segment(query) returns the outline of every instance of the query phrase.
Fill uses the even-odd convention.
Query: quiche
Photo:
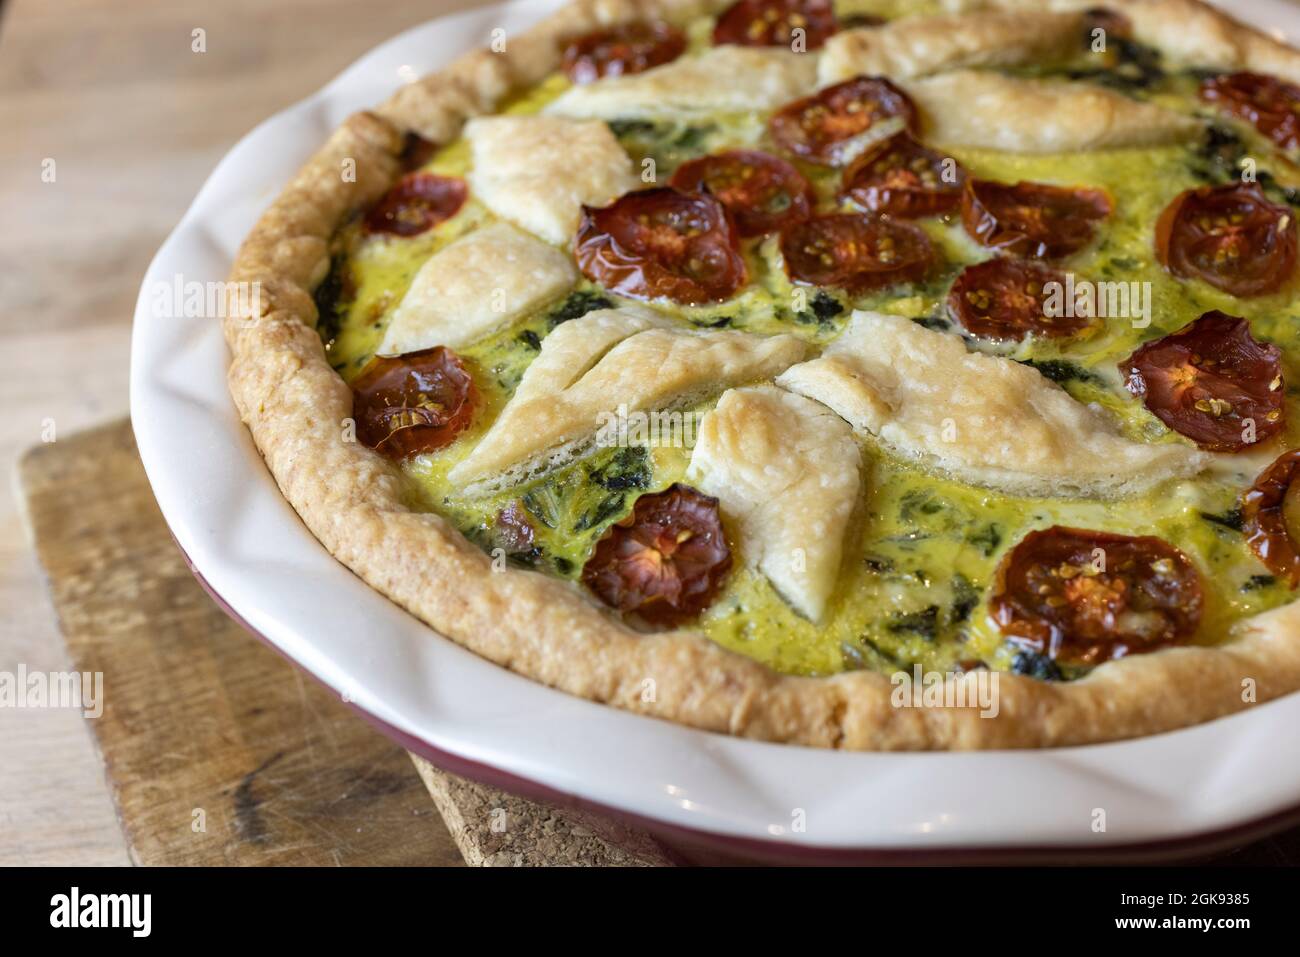
[[[1300,450],[1300,338],[1295,219],[1300,200],[1300,53],[1196,0],[739,0],[578,0],[527,32],[502,38],[347,119],[270,206],[238,253],[231,281],[260,284],[262,294],[227,321],[232,397],[280,489],[321,544],[362,579],[441,633],[495,663],[574,695],[701,729],[807,746],[853,749],[964,749],[1077,745],[1157,733],[1241,711],[1300,689]],[[954,705],[951,693],[993,687],[996,708]],[[923,684],[946,693],[920,703],[896,692]]]

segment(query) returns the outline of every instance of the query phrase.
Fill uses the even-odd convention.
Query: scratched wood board
[[[74,670],[103,673],[103,715],[87,720],[101,754],[131,858],[144,865],[301,864],[459,864],[462,858],[403,751],[352,714],[334,695],[256,641],[223,613],[194,580],[169,534],[146,482],[128,422],[123,422],[57,441],[26,454],[19,468],[38,557],[44,568]]]

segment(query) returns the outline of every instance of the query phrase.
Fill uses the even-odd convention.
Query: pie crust
[[[352,410],[352,392],[325,359],[312,292],[330,270],[330,237],[349,215],[375,202],[401,174],[408,130],[440,144],[456,138],[467,119],[489,113],[512,92],[534,85],[560,66],[558,39],[616,22],[653,17],[679,20],[726,6],[719,0],[577,0],[534,28],[509,40],[506,52],[477,51],[400,90],[378,108],[349,117],[273,202],[239,250],[231,280],[262,283],[261,305],[255,314],[236,311],[224,324],[232,358],[228,379],[235,403],[280,489],[321,543],[362,579],[438,631],[493,662],[568,693],[705,730],[793,744],[854,749],[970,749],[1074,745],[1147,735],[1206,721],[1300,689],[1300,603],[1291,603],[1241,623],[1229,640],[1215,647],[1185,647],[1108,662],[1078,681],[1059,683],[1002,673],[997,717],[982,718],[978,709],[893,707],[889,677],[864,670],[819,679],[783,675],[686,630],[649,634],[635,631],[595,605],[576,585],[523,570],[493,571],[490,558],[441,517],[408,509],[396,465],[361,445],[339,439]],[[1174,58],[1217,68],[1251,68],[1300,79],[1299,53],[1195,0],[1108,0],[1129,16],[1139,37]],[[1025,0],[956,0],[950,8],[970,11],[1027,8]],[[1048,2],[1047,7],[1070,10],[1097,5],[1095,0]],[[355,178],[339,175],[347,159],[355,162]],[[950,679],[975,682],[976,673]]]

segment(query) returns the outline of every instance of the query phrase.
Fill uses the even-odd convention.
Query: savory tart
[[[573,694],[708,730],[821,747],[897,749],[1057,746],[1138,736],[1209,720],[1300,689],[1300,432],[1295,384],[1300,345],[1295,213],[1300,206],[1300,53],[1194,0],[860,0],[577,0],[533,29],[401,88],[382,106],[350,117],[272,204],[238,254],[232,280],[262,285],[261,307],[228,320],[233,398],[282,491],[323,545],[364,580],[440,632],[492,661]],[[997,679],[996,716],[972,707],[898,706],[899,673],[956,688]]]

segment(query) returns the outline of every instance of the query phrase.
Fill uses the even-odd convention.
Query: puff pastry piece
[[[531,313],[569,290],[577,280],[577,271],[567,254],[507,224],[499,221],[482,227],[456,240],[429,258],[421,267],[391,319],[377,352],[381,355],[398,355],[439,345],[460,348]]]
[[[1129,19],[1135,40],[1160,50],[1167,58],[1184,66],[1213,68],[1227,71],[1246,70],[1271,74],[1300,83],[1300,52],[1264,33],[1238,21],[1200,0],[1127,0],[1122,4],[1114,4],[1114,9]],[[1000,10],[1024,11],[1045,8],[1056,11],[1085,9],[1108,6],[1096,0],[945,0],[944,6],[951,11]]]
[[[1081,12],[1055,12],[1029,10],[1017,12],[992,12],[925,17],[908,17],[877,27],[846,31],[832,36],[824,45],[819,64],[819,83],[826,86],[861,74],[907,79],[964,67],[1003,67],[1031,63],[1046,65],[1069,62],[1084,50],[1085,18]]]
[[[1271,74],[1300,83],[1300,52],[1227,16],[1203,3],[1192,0],[1144,0],[1124,6],[1121,11],[1131,19],[1135,38],[1159,49],[1169,58],[1189,66],[1211,67],[1228,71],[1245,70]]]
[[[827,404],[860,432],[871,434],[893,452],[946,472],[963,481],[1022,495],[1113,498],[1142,491],[1166,479],[1194,475],[1210,463],[1211,457],[1179,443],[1143,444],[1123,438],[1109,417],[1079,402],[1034,369],[1009,359],[968,351],[961,337],[927,329],[906,318],[858,311],[840,337],[819,358],[791,368],[777,378],[778,385]]]
[[[449,479],[474,495],[512,486],[567,463],[591,445],[605,415],[625,407],[628,413],[680,408],[734,385],[770,378],[802,358],[806,349],[800,339],[787,335],[763,337],[732,330],[694,330],[645,310],[603,310],[563,324],[543,340],[541,352],[524,373],[516,392],[473,452],[449,472]]]
[[[468,179],[475,194],[491,211],[555,245],[569,245],[577,228],[582,205],[602,206],[641,185],[632,161],[604,123],[551,116],[495,116],[472,119],[464,130],[471,149],[473,165]]]
[[[977,71],[957,71],[910,81],[903,85],[921,111],[927,140],[947,146],[981,147],[1021,153],[1055,153],[1157,145],[1194,140],[1204,128],[1198,120],[1085,83],[1024,79]]]
[[[821,620],[838,578],[849,521],[861,489],[861,454],[850,427],[822,404],[771,386],[729,390],[703,419],[687,475],[694,486],[717,499],[746,564],[757,568],[798,613],[815,622]]]
[[[572,88],[548,105],[544,112],[556,115],[610,119],[670,119],[704,114],[769,110],[809,93],[816,83],[816,56],[782,49],[725,45],[633,75],[607,78]]]

